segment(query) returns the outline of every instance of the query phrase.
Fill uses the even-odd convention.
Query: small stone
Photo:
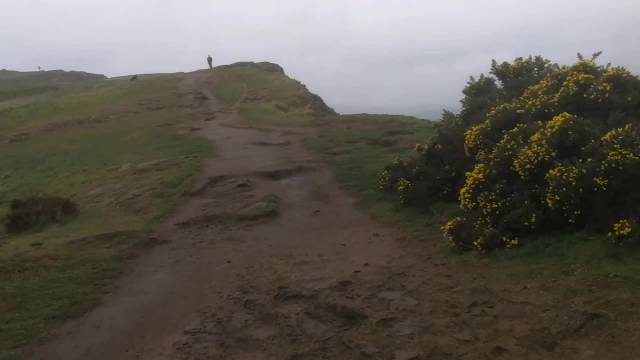
[[[500,357],[505,355],[509,353],[509,350],[502,346],[498,345],[497,345],[492,348],[491,353],[493,357]]]
[[[249,180],[241,180],[243,181],[239,181],[236,185],[236,188],[250,188],[251,186]]]
[[[402,311],[411,310],[420,303],[419,302],[419,301],[413,298],[406,296],[402,297],[392,301],[391,302],[389,306],[392,311]]]
[[[365,357],[372,357],[381,352],[381,350],[373,345],[367,344],[360,350],[360,355],[361,355]]]
[[[414,351],[403,350],[399,350],[394,352],[394,360],[419,360],[420,358],[420,354]]]
[[[356,322],[367,319],[368,317],[365,313],[358,309],[353,308],[349,306],[343,304],[333,303],[327,303],[320,306],[325,310],[325,311],[335,316],[344,320],[352,322]]]
[[[407,321],[400,322],[392,326],[391,330],[393,334],[399,336],[403,336],[412,335],[422,331],[427,327],[427,324],[419,321],[405,320]]]
[[[396,300],[402,297],[403,296],[403,292],[399,291],[384,291],[377,293],[376,296],[381,299],[388,300],[393,301],[391,300]]]
[[[452,337],[458,340],[466,342],[469,342],[474,340],[474,338],[470,331],[466,329],[465,329],[461,331],[453,334]]]

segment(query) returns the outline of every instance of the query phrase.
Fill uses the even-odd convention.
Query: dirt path
[[[414,241],[399,230],[377,224],[353,208],[353,200],[339,189],[328,167],[304,149],[303,140],[314,130],[282,129],[268,131],[243,127],[236,115],[213,98],[205,72],[186,75],[181,90],[184,96],[184,109],[204,136],[216,143],[217,157],[206,162],[199,184],[167,223],[158,229],[157,237],[168,242],[140,258],[134,268],[93,312],[65,326],[55,340],[40,349],[33,358],[50,360],[111,359],[452,359],[624,359],[637,350],[637,329],[615,328],[605,325],[621,315],[598,311],[599,302],[584,303],[583,299],[558,298],[543,291],[539,286],[487,278],[437,255],[432,246]],[[276,202],[279,216],[270,216]]]

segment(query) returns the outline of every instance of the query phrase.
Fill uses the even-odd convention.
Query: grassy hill
[[[0,218],[5,214],[11,201],[35,195],[53,195],[71,199],[78,205],[79,214],[63,223],[29,233],[9,236],[0,229],[0,359],[15,358],[22,347],[40,339],[56,324],[84,313],[94,305],[110,280],[121,272],[124,261],[150,242],[144,234],[172,208],[182,192],[190,187],[190,181],[198,172],[201,159],[212,154],[207,141],[176,133],[175,125],[181,121],[177,88],[178,76],[147,77],[135,82],[124,80],[105,80],[104,76],[72,72],[21,73],[0,71],[0,175]]]
[[[278,65],[265,62],[261,63],[242,62],[229,65],[217,67],[214,73],[214,81],[216,85],[214,89],[215,95],[229,105],[236,106],[241,116],[252,125],[261,126],[308,126],[315,119],[327,116],[337,116],[336,112],[325,104],[322,98],[310,92],[302,83],[286,76],[282,68]]]

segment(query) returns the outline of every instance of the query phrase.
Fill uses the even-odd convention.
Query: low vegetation
[[[24,347],[45,337],[53,326],[67,319],[79,316],[94,305],[111,280],[121,272],[126,261],[142,247],[153,245],[145,233],[172,208],[181,194],[190,187],[191,179],[198,173],[201,159],[211,154],[207,141],[177,133],[181,115],[175,94],[178,79],[173,76],[146,76],[133,83],[127,79],[107,80],[100,76],[83,76],[79,80],[76,73],[41,72],[35,80],[32,74],[11,73],[11,84],[21,82],[24,93],[0,101],[0,215],[9,231],[0,230],[0,360],[19,358]],[[10,72],[0,72],[0,90],[10,88],[3,77]],[[48,86],[45,92],[38,90],[43,82]]]

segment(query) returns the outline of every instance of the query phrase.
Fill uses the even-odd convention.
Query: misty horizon
[[[444,2],[402,1],[391,4],[381,1],[324,2],[298,1],[221,1],[214,4],[203,0],[175,3],[167,1],[96,1],[89,4],[75,0],[63,0],[55,3],[8,1],[0,15],[0,68],[22,71],[64,69],[104,74],[111,77],[135,74],[185,72],[206,68],[206,54],[213,54],[215,65],[244,61],[268,61],[280,64],[288,75],[302,82],[340,113],[391,113],[437,118],[443,109],[458,110],[462,90],[469,77],[488,72],[491,60],[510,61],[519,56],[540,55],[560,64],[571,64],[579,51],[587,56],[596,51],[605,51],[599,61],[624,66],[636,74],[639,70],[640,46],[635,38],[640,5],[628,0],[609,2],[597,0],[556,2],[545,0],[530,4],[497,0],[481,3],[469,1]]]

